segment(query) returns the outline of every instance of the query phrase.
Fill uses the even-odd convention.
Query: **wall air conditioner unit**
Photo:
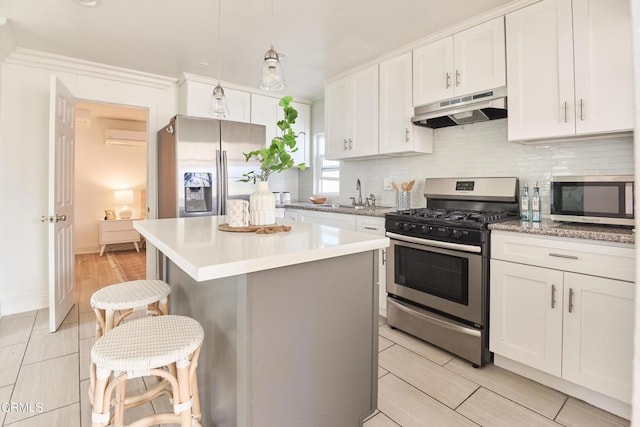
[[[140,147],[146,147],[147,139],[147,135],[145,131],[133,131],[127,130],[107,129],[105,132],[105,145],[112,145],[131,146]]]

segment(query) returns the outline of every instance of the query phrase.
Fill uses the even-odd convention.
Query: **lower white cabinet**
[[[296,221],[307,222],[330,226],[342,229],[362,232],[384,236],[385,232],[385,222],[384,218],[367,216],[305,210],[294,210],[286,209],[285,214],[285,218]],[[378,264],[379,270],[379,314],[386,317],[386,249],[380,249]]]
[[[629,262],[629,269],[633,269],[633,248],[595,244],[575,243],[566,239],[527,237],[518,234],[493,232],[492,237],[492,251],[490,285],[490,350],[499,355],[626,403],[631,402],[634,307],[634,282],[580,273],[581,253],[592,256],[600,252],[606,261],[608,251],[619,252],[618,262]],[[537,256],[544,251],[551,263],[562,260],[566,268],[551,268],[545,265],[546,259]],[[531,248],[509,256],[513,248]],[[610,276],[620,275],[618,267],[613,266]],[[585,250],[590,246],[594,249],[589,253]],[[606,275],[606,265],[600,267]]]

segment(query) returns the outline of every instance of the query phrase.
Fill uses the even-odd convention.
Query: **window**
[[[332,193],[337,194],[339,193],[340,162],[335,160],[329,160],[325,159],[325,136],[323,132],[318,134],[314,135],[315,160],[314,161],[314,192],[318,194],[328,194]]]

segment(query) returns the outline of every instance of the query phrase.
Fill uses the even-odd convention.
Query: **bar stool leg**
[[[109,423],[110,413],[110,409],[108,401],[105,409],[105,392],[111,372],[103,369],[97,369],[96,374],[96,379],[93,394],[92,426],[93,427],[104,427]]]
[[[191,398],[191,389],[189,380],[190,378],[189,366],[190,364],[188,359],[183,359],[176,363],[178,383],[178,396],[174,396],[174,400],[178,398],[180,406],[187,405],[188,407],[182,407],[179,413],[181,420],[181,427],[192,427],[192,404],[188,403]],[[176,405],[174,401],[174,406]]]

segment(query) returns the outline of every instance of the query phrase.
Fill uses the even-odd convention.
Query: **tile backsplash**
[[[341,162],[340,195],[328,198],[330,202],[349,203],[349,198],[356,195],[356,178],[361,180],[363,198],[372,193],[376,196],[379,205],[395,206],[395,192],[383,190],[383,178],[392,178],[398,183],[415,179],[416,184],[411,192],[411,207],[425,206],[423,191],[424,177],[484,177],[515,176],[520,179],[520,183],[529,182],[531,188],[537,180],[540,188],[543,216],[549,215],[549,180],[556,175],[633,175],[634,171],[632,138],[628,136],[598,140],[543,143],[524,145],[507,141],[507,119],[487,122],[439,129],[434,132],[434,154],[347,161]],[[299,181],[302,188],[298,189],[300,194],[312,193],[312,188],[304,188],[311,184],[307,178]]]

